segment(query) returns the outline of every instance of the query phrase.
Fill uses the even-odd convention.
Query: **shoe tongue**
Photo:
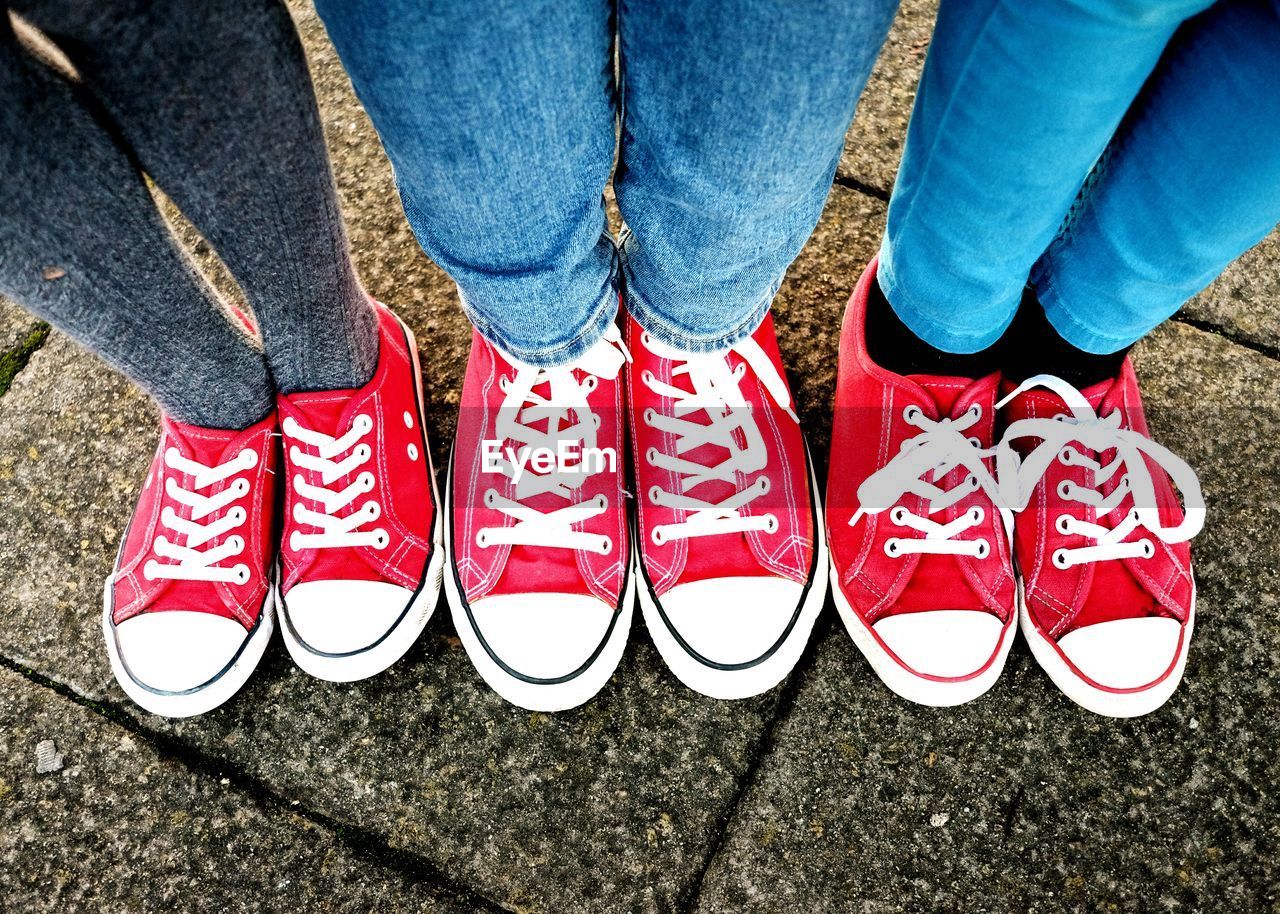
[[[307,429],[336,437],[344,433],[351,425],[349,415],[355,402],[356,390],[290,394],[282,396],[286,414],[291,413],[296,420]]]
[[[224,455],[239,438],[249,430],[232,430],[205,428],[186,424],[165,418],[164,423],[169,437],[173,439],[184,455],[206,465],[211,466],[221,463]]]
[[[926,391],[937,407],[939,416],[950,416],[956,403],[970,388],[975,383],[975,379],[956,376],[918,375],[906,375],[908,379],[915,382]]]

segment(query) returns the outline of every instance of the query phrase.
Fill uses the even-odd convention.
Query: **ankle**
[[[935,347],[919,337],[898,315],[876,281],[872,283],[868,299],[866,322],[866,340],[868,353],[873,362],[885,369],[903,375],[926,375],[974,378],[984,377],[999,369],[997,344],[973,353],[952,353]]]
[[[1075,346],[1065,339],[1049,321],[1033,287],[1028,286],[1012,323],[1000,342],[1000,367],[1007,380],[1018,383],[1039,374],[1054,375],[1081,389],[1116,377],[1131,346],[1111,353],[1099,354],[1088,352]]]

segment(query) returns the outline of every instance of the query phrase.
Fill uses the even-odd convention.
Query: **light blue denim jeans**
[[[898,0],[617,0],[525,0],[474,4],[451,0],[321,0],[316,4],[395,169],[406,215],[422,247],[458,283],[464,307],[481,333],[515,356],[541,366],[568,362],[594,343],[615,315],[618,273],[623,271],[629,309],[661,341],[694,352],[723,347],[750,333],[763,317],[787,268],[813,229],[826,198],[848,126]],[[607,230],[602,196],[617,153],[616,198],[627,228],[619,250]],[[615,48],[621,80],[614,79]]]
[[[1055,328],[1075,346],[1096,354],[1117,351],[1144,335],[1215,278],[1237,256],[1264,237],[1280,221],[1280,2],[1271,0],[1093,0],[943,0],[890,207],[878,274],[882,289],[902,320],[928,343],[952,352],[974,352],[994,342],[1009,324],[1029,277]]]

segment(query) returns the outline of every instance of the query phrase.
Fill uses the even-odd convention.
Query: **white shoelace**
[[[983,417],[981,405],[973,404],[960,418],[929,419],[917,405],[905,407],[902,419],[922,432],[903,442],[900,452],[858,487],[859,508],[847,523],[853,527],[863,515],[878,514],[892,507],[889,518],[895,525],[921,532],[924,537],[890,537],[883,545],[887,555],[896,558],[909,553],[968,555],[982,560],[991,554],[991,543],[985,538],[964,540],[955,538],[986,520],[983,509],[976,505],[945,525],[917,515],[901,506],[893,507],[905,494],[913,494],[927,501],[929,515],[944,511],[981,488],[1001,513],[1007,535],[1012,529],[1012,513],[1003,505],[998,484],[982,460],[996,454],[996,449],[982,449],[980,440],[963,434]],[[936,484],[959,466],[969,471],[964,480],[947,490]]]
[[[1205,507],[1196,472],[1171,451],[1139,433],[1120,427],[1121,415],[1118,408],[1105,418],[1097,415],[1086,398],[1070,384],[1054,376],[1042,375],[1030,378],[1002,401],[1001,406],[1018,394],[1038,386],[1052,391],[1066,403],[1072,414],[1046,418],[1025,418],[1011,424],[997,449],[1000,482],[1006,503],[1018,512],[1027,505],[1040,479],[1055,460],[1065,465],[1085,466],[1093,475],[1093,489],[1063,480],[1058,493],[1063,500],[1094,506],[1099,520],[1114,512],[1129,495],[1134,506],[1113,529],[1062,514],[1053,521],[1059,533],[1080,535],[1095,541],[1090,545],[1055,551],[1051,560],[1061,569],[1088,562],[1153,556],[1156,548],[1149,536],[1128,542],[1126,538],[1141,526],[1167,544],[1189,540],[1203,528]],[[1153,481],[1144,454],[1164,470],[1182,494],[1185,508],[1183,521],[1171,528],[1161,525]],[[1070,445],[1076,441],[1095,454],[1116,451],[1115,459],[1104,466]],[[1020,458],[1011,443],[1021,438],[1043,439],[1025,458]],[[1117,473],[1121,474],[1109,496],[1100,491]]]
[[[688,494],[698,485],[715,480],[736,485],[736,473],[751,474],[767,467],[768,453],[749,404],[739,386],[749,366],[778,406],[798,423],[785,382],[759,344],[749,336],[722,353],[691,354],[663,344],[644,332],[641,337],[642,344],[655,355],[673,362],[672,377],[687,376],[692,391],[662,381],[647,370],[641,378],[653,393],[674,400],[673,415],[664,415],[651,408],[644,413],[646,425],[676,437],[673,456],[650,447],[645,455],[650,465],[678,474],[680,492],[669,492],[655,484],[647,496],[655,505],[691,513],[684,522],[654,526],[650,535],[658,546],[676,539],[737,532],[777,532],[779,522],[774,514],[746,515],[741,511],[770,488],[769,478],[763,474],[752,485],[715,504]],[[729,456],[718,464],[709,466],[681,456],[709,443],[727,451]],[[729,367],[728,352],[736,352],[744,361],[735,368]],[[735,429],[742,434],[746,446],[740,446],[734,436]],[[704,414],[708,422],[693,421],[693,414]]]
[[[499,381],[504,398],[498,412],[495,438],[516,443],[518,456],[533,453],[559,453],[564,443],[576,443],[584,450],[596,447],[601,418],[592,411],[587,399],[602,378],[613,380],[630,357],[616,325],[610,324],[603,338],[575,362],[567,366],[540,368],[503,355],[516,371],[513,379]],[[476,534],[476,546],[519,545],[593,551],[606,556],[615,548],[611,537],[573,529],[574,525],[592,519],[609,509],[609,499],[603,495],[577,503],[572,499],[587,479],[604,468],[586,461],[540,473],[517,468],[504,451],[497,456],[497,470],[516,486],[513,499],[490,487],[484,494],[484,505],[515,520],[514,525],[481,527]],[[567,502],[563,507],[538,511],[524,502],[550,492]],[[582,372],[581,380],[575,379],[575,369]],[[546,397],[537,391],[546,386]]]
[[[287,417],[282,424],[283,432],[314,449],[315,454],[307,453],[295,444],[290,447],[290,459],[297,466],[320,474],[321,485],[309,484],[302,474],[296,474],[291,482],[297,496],[320,503],[320,510],[315,510],[298,501],[294,504],[293,519],[298,523],[315,528],[320,532],[310,533],[294,530],[290,537],[290,547],[296,551],[301,549],[370,546],[382,550],[390,543],[387,531],[381,527],[370,530],[359,529],[381,517],[381,505],[374,499],[367,500],[356,510],[344,517],[337,516],[359,497],[374,490],[376,481],[373,473],[367,470],[360,473],[345,487],[335,490],[330,486],[372,459],[372,447],[361,440],[374,428],[372,419],[364,413],[356,416],[347,432],[336,438],[304,427],[292,417]]]
[[[169,447],[164,454],[164,465],[192,478],[192,489],[183,488],[172,475],[166,478],[165,491],[170,498],[191,509],[191,519],[182,518],[171,506],[164,507],[160,520],[162,525],[182,538],[182,543],[172,541],[163,534],[154,539],[153,550],[157,556],[173,560],[172,564],[149,559],[144,566],[143,574],[146,579],[190,580],[242,584],[250,579],[249,567],[243,563],[223,568],[219,563],[243,552],[246,540],[240,535],[229,536],[217,546],[205,549],[205,544],[242,526],[248,518],[246,509],[238,505],[208,523],[199,523],[203,519],[217,514],[250,491],[250,482],[242,477],[216,494],[207,497],[200,492],[237,474],[255,468],[259,460],[255,451],[243,449],[231,460],[211,467],[185,457],[174,447]]]

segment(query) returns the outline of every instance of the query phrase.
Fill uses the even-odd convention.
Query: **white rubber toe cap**
[[[346,654],[365,649],[376,643],[394,627],[413,597],[411,590],[387,582],[351,580],[301,582],[290,589],[284,599],[288,620],[298,638],[312,651],[327,654]]]
[[[1075,667],[1100,686],[1116,689],[1140,688],[1153,683],[1168,671],[1178,655],[1182,625],[1175,619],[1159,617],[1121,619],[1093,624],[1068,633],[1058,641],[1058,646]]]
[[[235,657],[248,637],[248,631],[235,620],[205,612],[173,610],[145,613],[132,617],[114,626],[114,633],[120,657],[132,678],[152,690],[179,693],[204,685],[220,674]]]
[[[596,597],[580,594],[536,593],[485,597],[470,604],[471,617],[482,639],[507,669],[521,676],[539,680],[556,680],[576,672],[590,660],[605,639],[614,616],[614,609]]]
[[[796,612],[805,589],[799,582],[777,577],[729,577],[697,581],[678,585],[659,597],[657,601],[671,626],[684,642],[705,660],[722,665],[735,665],[756,662],[781,639]]]
[[[996,652],[1005,626],[999,618],[986,612],[973,610],[935,610],[900,614],[882,618],[873,625],[874,631],[890,650],[916,674],[943,678],[961,678],[975,674],[983,668]]]

